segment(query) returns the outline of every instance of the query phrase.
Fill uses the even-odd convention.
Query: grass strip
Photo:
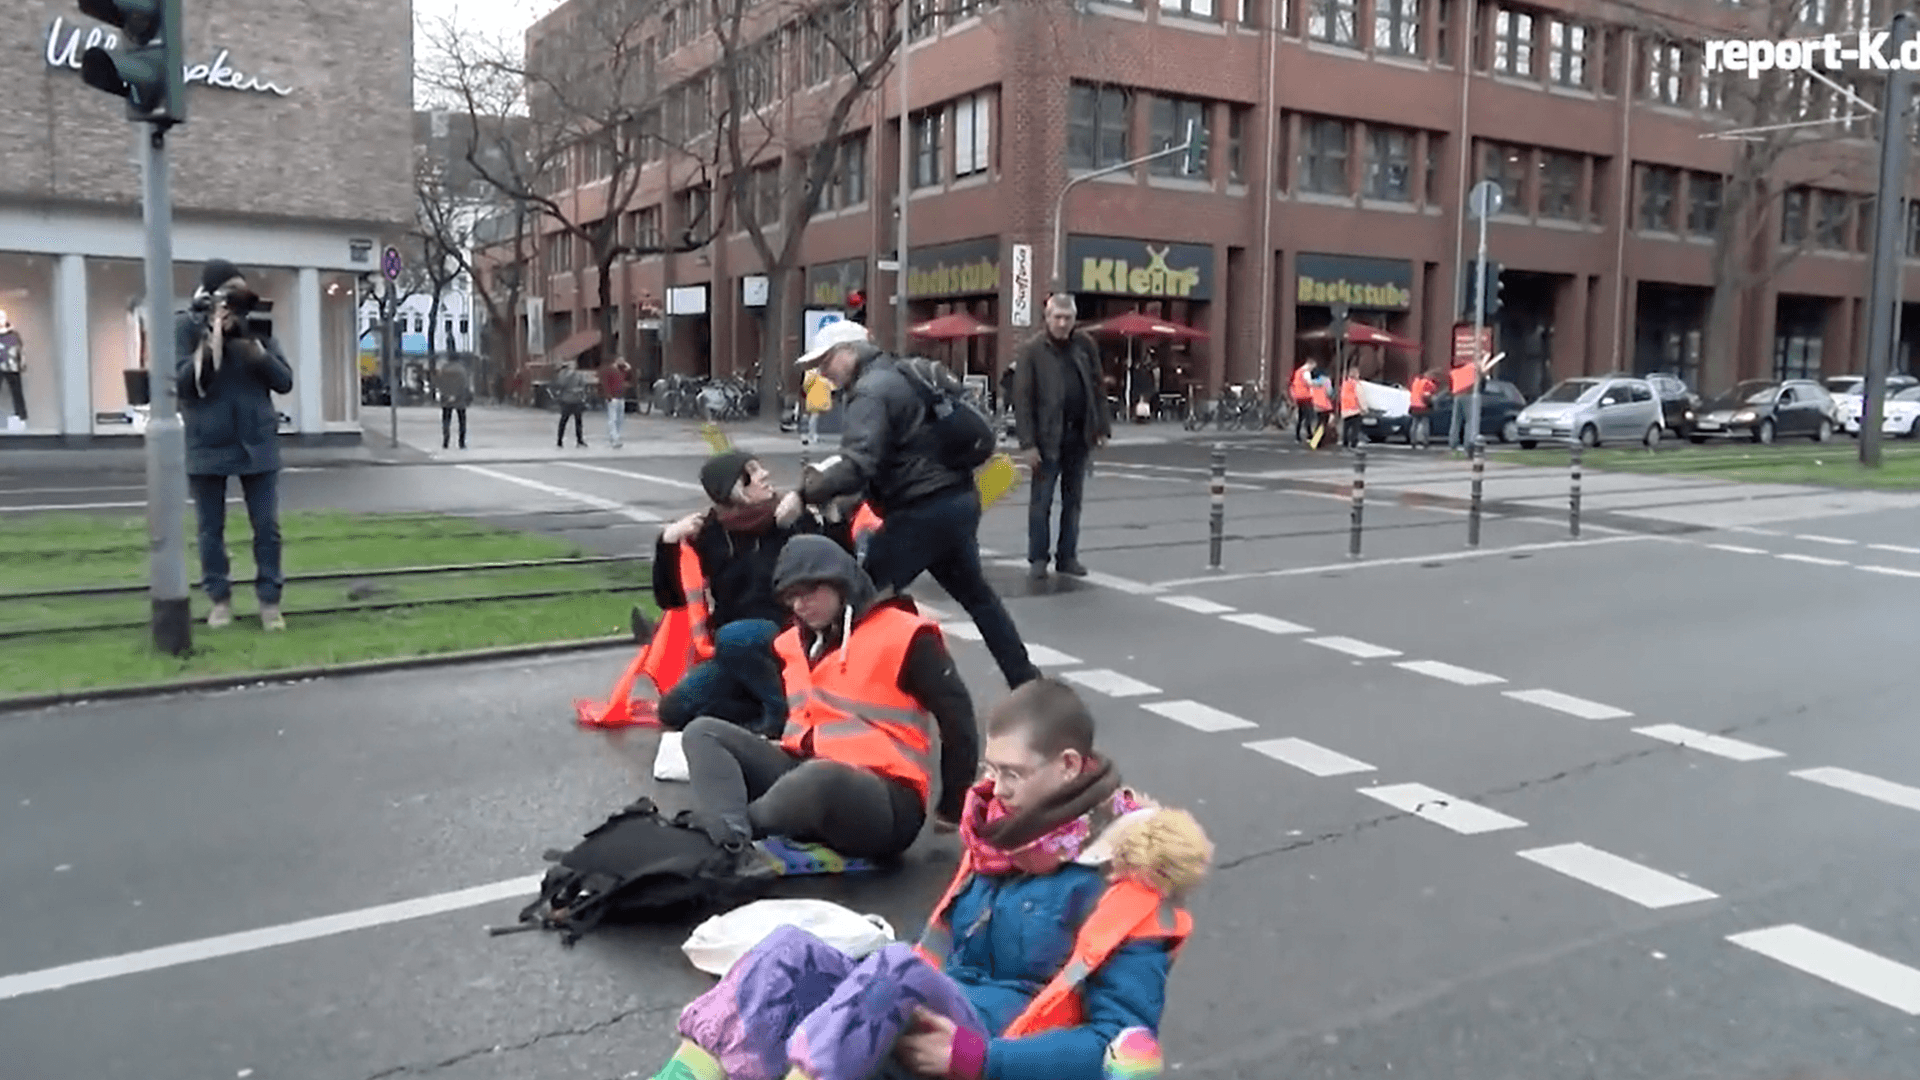
[[[1860,465],[1858,444],[1850,439],[1827,444],[1787,445],[1728,444],[1649,452],[1643,449],[1605,449],[1588,451],[1583,458],[1585,469],[1687,477],[1730,482],[1813,485],[1855,489],[1920,490],[1920,447],[1889,445],[1883,448],[1882,465],[1876,470]],[[1543,452],[1505,451],[1497,455],[1507,463],[1539,466],[1550,462]],[[1552,459],[1562,459],[1564,451],[1551,455]]]

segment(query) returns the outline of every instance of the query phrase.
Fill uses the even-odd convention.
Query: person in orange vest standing
[[[1170,969],[1193,927],[1182,900],[1207,872],[1213,847],[1192,815],[1156,804],[1124,785],[1114,764],[1094,749],[1095,724],[1081,697],[1067,684],[1046,676],[1023,684],[994,707],[988,720],[985,777],[965,794],[960,865],[917,945],[891,944],[857,962],[799,927],[781,926],[737,962],[719,984],[685,1007],[677,1028],[685,1041],[654,1080],[725,1080],[726,1076],[845,1080],[902,1075],[980,1080],[1086,1080],[1159,1075],[1162,1063],[1158,1038]]]
[[[1340,420],[1342,445],[1350,450],[1359,444],[1361,434],[1361,417],[1363,408],[1357,364],[1350,364],[1343,377],[1340,389]]]
[[[1315,414],[1315,423],[1309,439],[1310,447],[1319,448],[1325,438],[1327,425],[1333,422],[1334,414],[1331,378],[1316,364],[1310,379],[1310,403]]]
[[[1316,425],[1315,409],[1312,403],[1312,382],[1317,370],[1317,360],[1308,358],[1295,367],[1289,383],[1290,395],[1295,411],[1296,420],[1294,431],[1295,442],[1304,442],[1310,436]]]
[[[1430,369],[1421,372],[1414,377],[1409,388],[1409,444],[1423,449],[1429,444],[1430,434],[1429,422],[1432,399],[1438,387],[1439,371]]]
[[[1472,437],[1465,430],[1468,423],[1469,401],[1479,374],[1479,366],[1475,359],[1467,358],[1463,359],[1456,355],[1454,363],[1450,370],[1449,390],[1453,398],[1449,434],[1449,449],[1457,451],[1462,449]]]

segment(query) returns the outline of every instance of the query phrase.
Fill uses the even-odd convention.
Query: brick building
[[[295,390],[278,403],[289,421],[282,431],[306,441],[359,439],[355,314],[360,275],[378,269],[380,248],[400,238],[413,220],[411,26],[407,5],[384,0],[336,0],[320,7],[297,0],[235,0],[218,5],[185,5],[190,118],[169,137],[174,205],[175,305],[183,310],[207,258],[225,257],[247,269],[254,289],[273,303],[274,330],[295,370]],[[22,336],[28,419],[8,424],[13,403],[0,393],[0,446],[53,442],[81,445],[134,435],[143,428],[144,411],[129,407],[127,370],[146,366],[141,175],[135,139],[146,128],[126,122],[123,102],[83,84],[78,68],[83,49],[116,33],[78,14],[72,0],[15,0],[0,6],[0,304]]]
[[[1739,262],[1767,269],[1733,295],[1728,370],[1701,371],[1723,187],[1739,143],[1701,135],[1740,125],[1728,112],[1726,76],[1705,73],[1698,44],[1713,28],[1735,32],[1755,9],[1680,0],[1644,6],[1561,0],[1544,6],[1482,0],[1173,0],[1142,5],[965,0],[918,21],[911,39],[907,288],[913,320],[964,309],[1001,328],[999,336],[927,350],[995,376],[1021,336],[1036,332],[1053,262],[1053,206],[1069,178],[1179,141],[1189,119],[1207,125],[1211,156],[1205,176],[1184,177],[1174,159],[1078,184],[1064,197],[1064,276],[1088,320],[1136,307],[1207,331],[1205,341],[1134,351],[1133,394],[1248,382],[1276,389],[1343,296],[1357,317],[1423,343],[1426,364],[1444,363],[1474,236],[1463,193],[1478,178],[1500,183],[1505,206],[1490,228],[1490,258],[1504,266],[1504,309],[1496,321],[1506,376],[1534,395],[1559,377],[1617,369],[1673,371],[1713,392],[1739,378],[1849,371],[1860,365],[1876,123],[1865,110],[1782,159],[1750,223],[1758,240]],[[900,89],[891,76],[848,125],[841,170],[805,236],[801,298],[807,307],[838,308],[854,288],[872,296],[874,330],[890,341],[893,274],[877,268],[893,251]],[[641,257],[616,266],[618,295],[634,309],[668,298],[662,356],[667,370],[722,374],[749,368],[765,331],[742,286],[761,269],[746,238],[731,230],[701,252]],[[580,56],[575,29],[588,12],[630,11],[651,47],[647,98],[695,142],[711,107],[714,55],[698,1],[645,7],[611,0],[571,0],[527,33],[535,65]],[[546,342],[566,342],[592,318],[591,269],[559,242],[541,253]],[[705,191],[691,189],[693,169],[663,155],[625,210],[639,235],[674,236]],[[796,116],[819,82],[805,26],[769,27],[765,55],[779,115]],[[1847,116],[1841,97],[1814,83],[1784,119]],[[1837,0],[1814,0],[1804,10],[1827,27],[1858,26],[1866,14]],[[1393,352],[1367,362],[1381,378],[1406,379],[1414,361]],[[1112,345],[1108,358],[1111,392],[1125,394],[1126,345]],[[803,320],[789,305],[781,353],[797,353]],[[564,181],[590,193],[595,171],[582,155]],[[1920,315],[1904,306],[1902,343],[1920,340]],[[646,371],[653,340],[641,334],[626,347]],[[1015,284],[1014,262],[1031,259],[1032,293]],[[1911,213],[1907,256],[1920,256]]]

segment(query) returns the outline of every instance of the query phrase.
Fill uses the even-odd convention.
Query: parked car
[[[1905,388],[1891,395],[1884,408],[1882,428],[1883,434],[1900,436],[1911,439],[1920,438],[1920,385]]]
[[[1712,438],[1748,438],[1758,443],[1773,443],[1777,437],[1807,436],[1822,442],[1829,440],[1839,426],[1838,409],[1833,398],[1821,384],[1812,380],[1799,379],[1782,382],[1775,380],[1747,380],[1705,403],[1689,440],[1697,444]]]
[[[1664,424],[1668,431],[1683,438],[1691,432],[1702,400],[1683,380],[1676,376],[1662,373],[1655,373],[1644,376],[1660,401]]]
[[[1564,380],[1518,414],[1519,441],[1522,448],[1531,449],[1543,441],[1577,441],[1590,448],[1609,443],[1638,441],[1650,447],[1657,446],[1662,436],[1662,405],[1647,379],[1629,376],[1596,376]]]
[[[1840,429],[1850,434],[1858,435],[1860,428],[1860,418],[1864,410],[1863,399],[1866,376],[1857,374],[1826,377],[1822,385],[1835,398]],[[1904,374],[1888,374],[1886,388],[1889,399],[1897,392],[1920,384],[1920,378]]]
[[[1507,443],[1516,442],[1520,437],[1514,419],[1526,405],[1524,396],[1513,383],[1500,380],[1488,380],[1482,384],[1480,434]],[[1391,439],[1403,439],[1414,445],[1413,419],[1402,408],[1398,415],[1380,410],[1369,410],[1362,418],[1363,430],[1370,441],[1381,442]],[[1428,439],[1445,442],[1450,434],[1455,397],[1443,390],[1431,401],[1426,424]],[[1458,400],[1461,408],[1470,408],[1470,395],[1462,395]]]

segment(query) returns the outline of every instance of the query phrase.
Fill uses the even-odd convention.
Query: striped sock
[[[726,1080],[726,1076],[719,1063],[711,1054],[689,1040],[684,1040],[672,1058],[652,1080]]]

